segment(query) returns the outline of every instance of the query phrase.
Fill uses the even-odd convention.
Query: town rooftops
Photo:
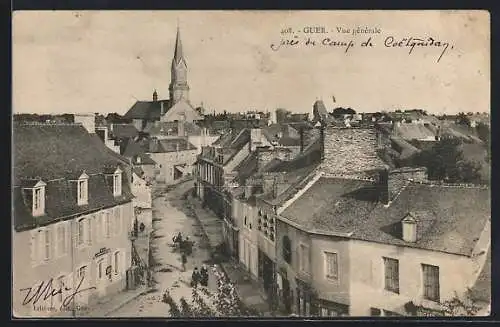
[[[354,239],[419,248],[463,255],[471,255],[475,242],[489,222],[490,216],[490,190],[483,187],[445,186],[441,185],[411,183],[387,206],[378,201],[377,185],[369,180],[340,178],[322,177],[281,213],[284,218],[310,231],[319,231],[344,234]],[[421,222],[421,232],[414,243],[404,242],[401,236],[401,221],[409,215]]]
[[[18,231],[32,228],[75,216],[88,213],[123,203],[130,202],[133,196],[130,191],[126,170],[128,166],[126,158],[114,153],[104,145],[97,135],[90,135],[81,124],[14,124],[13,129],[14,162],[13,178],[14,226]],[[32,214],[32,197],[29,193],[29,188],[35,187],[32,182],[36,181],[45,184],[45,209],[44,214],[35,218]],[[76,181],[81,175],[88,176],[88,204],[77,206]],[[113,190],[112,179],[107,178],[105,174],[111,171],[115,171],[120,167],[122,171],[122,192],[120,196],[113,196]]]
[[[200,157],[201,159],[216,160],[218,154],[223,154],[223,159],[222,164],[224,165],[228,163],[242,148],[250,142],[250,130],[245,128],[244,129],[237,131],[234,130],[230,133],[221,136],[218,140],[213,143],[213,146],[204,148],[209,150],[202,150]]]
[[[178,135],[179,131],[179,122],[162,122],[156,121],[158,122],[149,122],[143,130],[143,132],[150,134],[151,136],[158,135]],[[202,131],[202,128],[192,122],[186,121],[182,123],[184,128],[184,136],[192,136],[201,135]]]
[[[147,148],[144,146],[142,146],[142,143],[129,139],[124,151],[123,156],[131,159],[133,164],[138,165],[156,165],[156,163],[146,152]]]

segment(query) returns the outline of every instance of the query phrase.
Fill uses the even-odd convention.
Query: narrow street
[[[154,291],[141,296],[130,302],[118,310],[108,315],[108,317],[169,317],[169,305],[162,302],[164,291],[168,290],[177,303],[182,296],[189,302],[192,292],[190,285],[191,277],[194,267],[200,269],[203,263],[209,260],[208,244],[195,217],[189,213],[184,205],[183,195],[192,188],[194,182],[188,181],[178,185],[157,197],[153,201],[153,233],[151,247],[154,263]],[[172,239],[180,231],[184,237],[188,235],[190,240],[194,241],[193,252],[188,258],[185,272],[183,272],[179,251],[174,249]],[[209,282],[209,289],[215,289],[215,279],[210,275]]]

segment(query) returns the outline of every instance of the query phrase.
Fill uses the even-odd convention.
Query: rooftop
[[[420,248],[464,255],[470,255],[477,239],[490,219],[490,191],[486,188],[477,188],[413,183],[406,187],[388,207],[379,202],[376,185],[369,181],[361,180],[322,177],[296,200],[282,213],[283,217],[303,226],[309,230],[344,233],[351,233],[351,238],[388,244]],[[425,225],[416,243],[405,243],[401,237],[401,222],[409,213]]]
[[[122,203],[129,202],[133,197],[130,191],[126,168],[128,160],[113,152],[104,145],[97,135],[88,133],[80,124],[40,124],[34,125],[14,124],[13,131],[14,160],[13,177],[14,226],[18,231],[52,223],[79,214],[87,213]],[[33,186],[32,180],[41,180],[46,183],[45,202],[45,212],[43,216],[34,218],[31,212],[32,198],[23,187]],[[89,177],[88,205],[77,206],[76,195],[76,183],[72,182],[79,177],[84,171]],[[103,175],[108,171],[113,171],[120,166],[123,172],[122,195],[118,197],[113,196],[112,182]]]

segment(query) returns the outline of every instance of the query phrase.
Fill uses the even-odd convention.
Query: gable
[[[190,122],[198,120],[203,120],[203,118],[187,101],[181,100],[173,105],[166,113],[166,114],[159,119],[162,121],[169,121],[184,120]]]

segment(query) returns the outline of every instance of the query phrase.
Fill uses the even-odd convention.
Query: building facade
[[[13,311],[16,316],[44,316],[59,315],[74,316],[103,297],[124,290],[127,286],[127,277],[132,261],[131,255],[132,245],[129,237],[134,218],[128,166],[103,144],[95,134],[89,134],[80,124],[50,125],[14,125],[14,213],[12,234],[13,238]]]

